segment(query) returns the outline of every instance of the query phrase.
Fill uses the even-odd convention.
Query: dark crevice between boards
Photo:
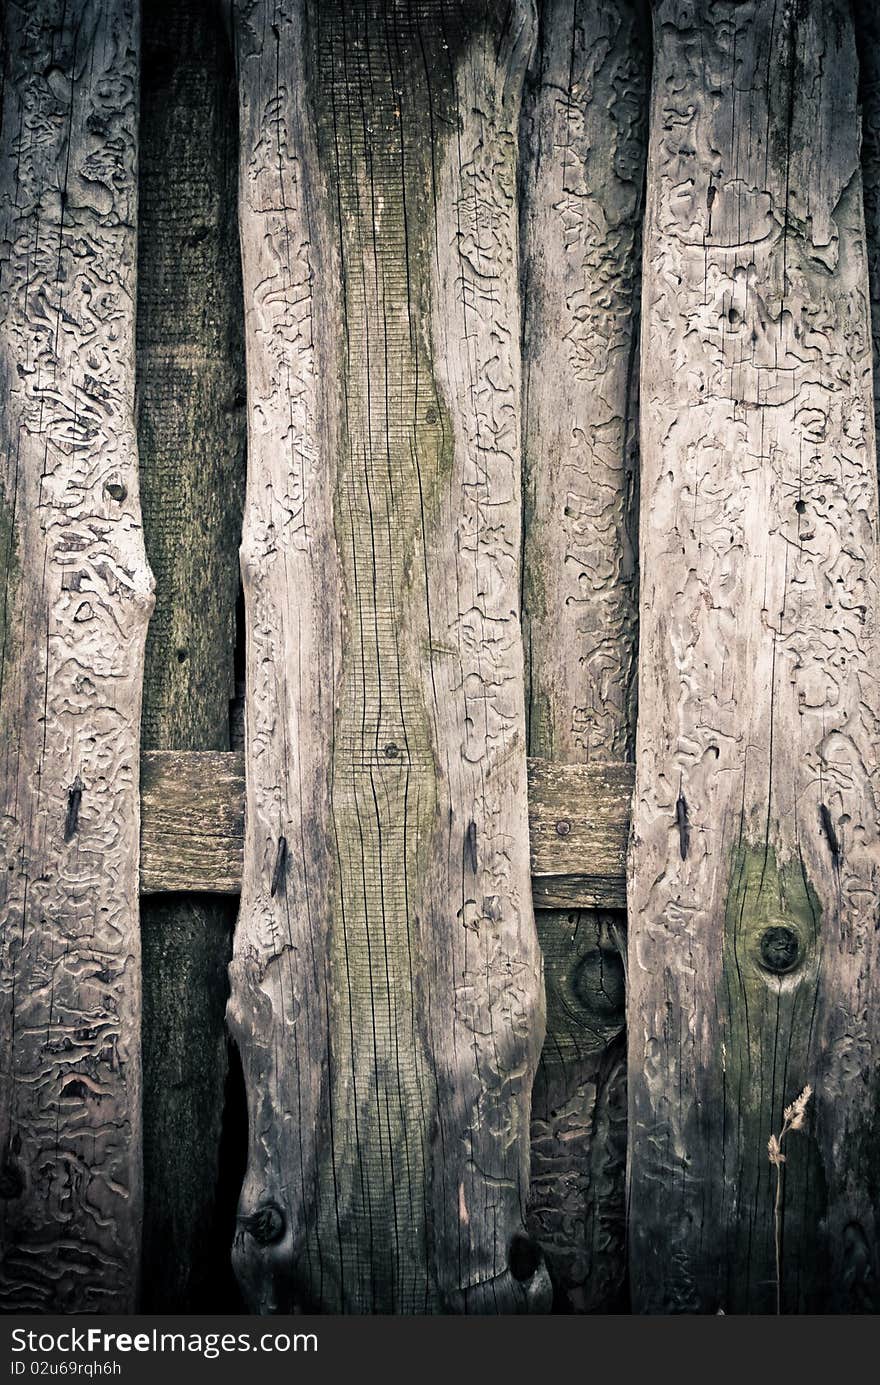
[[[144,0],[142,16],[137,335],[137,422],[145,541],[156,584],[156,609],[148,632],[142,725],[142,749],[225,751],[235,747],[231,709],[242,696],[236,607],[240,586],[238,562],[245,475],[243,312],[237,229],[237,107],[232,58],[218,6],[207,0]],[[229,1054],[225,1025],[229,962],[238,900],[186,893],[141,901],[143,1016],[144,1221],[140,1312],[242,1311],[229,1257],[244,1161],[245,1117],[240,1069]]]

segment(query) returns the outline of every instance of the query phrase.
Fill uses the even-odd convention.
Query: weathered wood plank
[[[569,909],[576,907],[624,908],[626,899],[625,874],[634,768],[626,763],[569,765],[533,758],[529,760],[529,820],[533,898],[537,907]],[[541,926],[557,927],[542,918]]]
[[[544,1027],[541,965],[530,896],[522,648],[518,604],[520,549],[520,389],[516,161],[520,93],[533,31],[528,3],[449,7],[439,1],[257,4],[236,7],[241,105],[241,216],[248,358],[249,472],[242,561],[248,614],[247,805],[242,907],[235,940],[230,1015],[249,1093],[250,1153],[234,1262],[252,1307],[303,1305],[362,1311],[509,1311],[543,1302],[549,1282],[522,1230],[528,1184],[528,1101]]]
[[[146,894],[187,891],[239,894],[242,880],[245,782],[243,753],[145,751],[141,761],[141,891]],[[535,901],[562,897],[562,906],[616,908],[625,897],[625,860],[634,772],[634,765],[554,766],[542,761],[529,760],[528,771],[532,885]],[[574,851],[569,843],[572,836],[579,845]]]
[[[142,735],[146,748],[229,749],[244,462],[243,314],[235,208],[236,110],[231,54],[216,0],[145,0],[143,11],[138,308],[137,320],[138,426],[145,542],[156,581],[156,605],[147,638]],[[224,1023],[234,906],[230,900],[144,900],[141,912],[144,990],[144,1231],[141,1311],[217,1311],[235,1299],[227,1248],[232,1209],[217,1204],[218,1163],[227,1057]]]
[[[237,752],[189,752],[147,751],[143,753],[141,777],[141,889],[143,893],[208,892],[237,895],[241,892],[244,833],[244,755]]]
[[[852,20],[846,0],[695,5],[666,0],[657,5],[646,234],[642,389],[640,713],[629,890],[630,1257],[634,1307],[639,1310],[774,1311],[775,1301],[773,1183],[766,1145],[784,1107],[808,1081],[816,1091],[807,1130],[793,1138],[783,1170],[782,1310],[860,1311],[877,1304],[878,956],[878,516],[867,283]]]
[[[875,434],[880,416],[880,11],[875,0],[855,0],[854,9],[860,72],[859,89],[862,118],[862,164],[873,345],[873,365]]]
[[[138,10],[133,0],[41,0],[3,8],[3,104],[0,140],[0,507],[5,598],[0,609],[0,948],[0,1299],[6,1312],[131,1312],[138,1273],[141,1212],[140,950],[138,928],[139,730],[144,643],[153,587],[143,551],[133,413]]]
[[[522,129],[526,160],[522,185],[524,316],[524,463],[526,483],[524,597],[530,752],[558,763],[632,759],[634,745],[637,590],[636,552],[637,360],[640,242],[645,157],[649,38],[641,0],[540,0],[537,54]],[[625,907],[623,870],[630,795],[620,795],[621,821],[603,819],[614,837],[613,847],[587,819],[568,830],[569,862],[561,860],[556,832],[566,832],[566,808],[580,782],[556,764],[558,809],[546,825],[552,850],[551,879],[536,872],[534,858],[544,848],[544,821],[534,810],[547,807],[548,782],[532,800],[533,899],[536,905],[554,905],[566,913],[538,915],[548,999],[548,1030],[533,1094],[532,1220],[548,1259],[558,1306],[566,1311],[614,1311],[621,1302],[625,1278],[625,1058],[621,959],[614,940],[625,938],[625,918],[570,913],[578,903]],[[597,872],[595,858],[612,859],[613,877]]]

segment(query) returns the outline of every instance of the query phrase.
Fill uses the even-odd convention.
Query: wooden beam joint
[[[239,752],[146,751],[142,756],[140,890],[145,896],[179,891],[237,895],[241,887],[244,833],[244,756]],[[634,767],[625,763],[565,765],[533,758],[529,763],[529,810],[533,896],[536,909],[625,908],[625,868]]]

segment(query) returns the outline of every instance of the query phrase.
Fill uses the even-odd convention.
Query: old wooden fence
[[[870,322],[880,329],[880,16],[874,0],[654,0],[332,0],[91,0],[8,0],[3,9],[0,277],[2,384],[0,680],[0,1296],[7,1310],[466,1312],[877,1311],[880,1182],[880,696],[878,508]],[[773,1161],[784,1109],[808,1084],[813,1092]]]

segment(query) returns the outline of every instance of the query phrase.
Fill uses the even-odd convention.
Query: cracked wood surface
[[[649,42],[641,0],[541,0],[539,36],[522,128],[525,162],[522,193],[524,323],[525,529],[523,617],[526,642],[530,753],[561,764],[633,758],[637,616],[636,504],[638,303]],[[533,1093],[531,1223],[547,1255],[557,1305],[567,1311],[611,1311],[620,1304],[625,1282],[625,1045],[623,1041],[623,970],[617,943],[625,934],[622,896],[620,914],[541,912],[537,917],[545,964],[549,1026]],[[570,907],[582,893],[589,852],[595,838],[569,832],[574,877],[568,899],[557,879],[543,898],[535,882],[534,902]],[[565,823],[564,788],[558,817]]]
[[[141,1216],[140,952],[138,930],[139,728],[144,639],[153,596],[141,533],[133,413],[138,19],[134,0],[44,0],[40,4],[4,6],[2,133],[0,137],[0,361],[3,386],[0,539],[5,585],[0,631],[0,917],[2,924],[0,987],[0,1298],[7,1312],[120,1312],[134,1309]]]
[[[520,555],[520,389],[516,150],[521,87],[533,34],[529,5],[488,2],[458,9],[433,0],[404,5],[244,1],[235,9],[241,110],[241,218],[248,360],[249,470],[242,561],[248,617],[247,814],[242,905],[235,941],[229,1014],[248,1086],[250,1153],[233,1260],[250,1306],[265,1311],[301,1306],[353,1311],[516,1311],[548,1302],[548,1276],[524,1230],[530,1090],[544,1029],[541,965],[530,896],[522,649],[518,603]]]
[[[841,0],[780,6],[766,0],[706,7],[665,0],[655,6],[655,62],[649,157],[642,348],[640,710],[629,890],[630,1245],[633,1305],[639,1311],[774,1311],[773,1189],[766,1142],[787,1104],[808,1081],[816,1091],[807,1129],[788,1144],[784,1172],[782,1311],[862,1311],[877,1306],[877,963],[878,527],[868,300],[853,37],[849,6]]]
[[[145,0],[143,7],[137,349],[138,387],[137,414],[145,542],[156,581],[156,606],[147,634],[142,733],[145,748],[229,750],[244,463],[243,315],[235,202],[236,108],[231,54],[219,10],[211,0]],[[144,899],[141,910],[143,961],[144,1223],[142,1312],[218,1310],[236,1290],[228,1265],[229,1209],[218,1205],[219,1154],[227,1059],[224,1017],[235,905],[230,899]]]

